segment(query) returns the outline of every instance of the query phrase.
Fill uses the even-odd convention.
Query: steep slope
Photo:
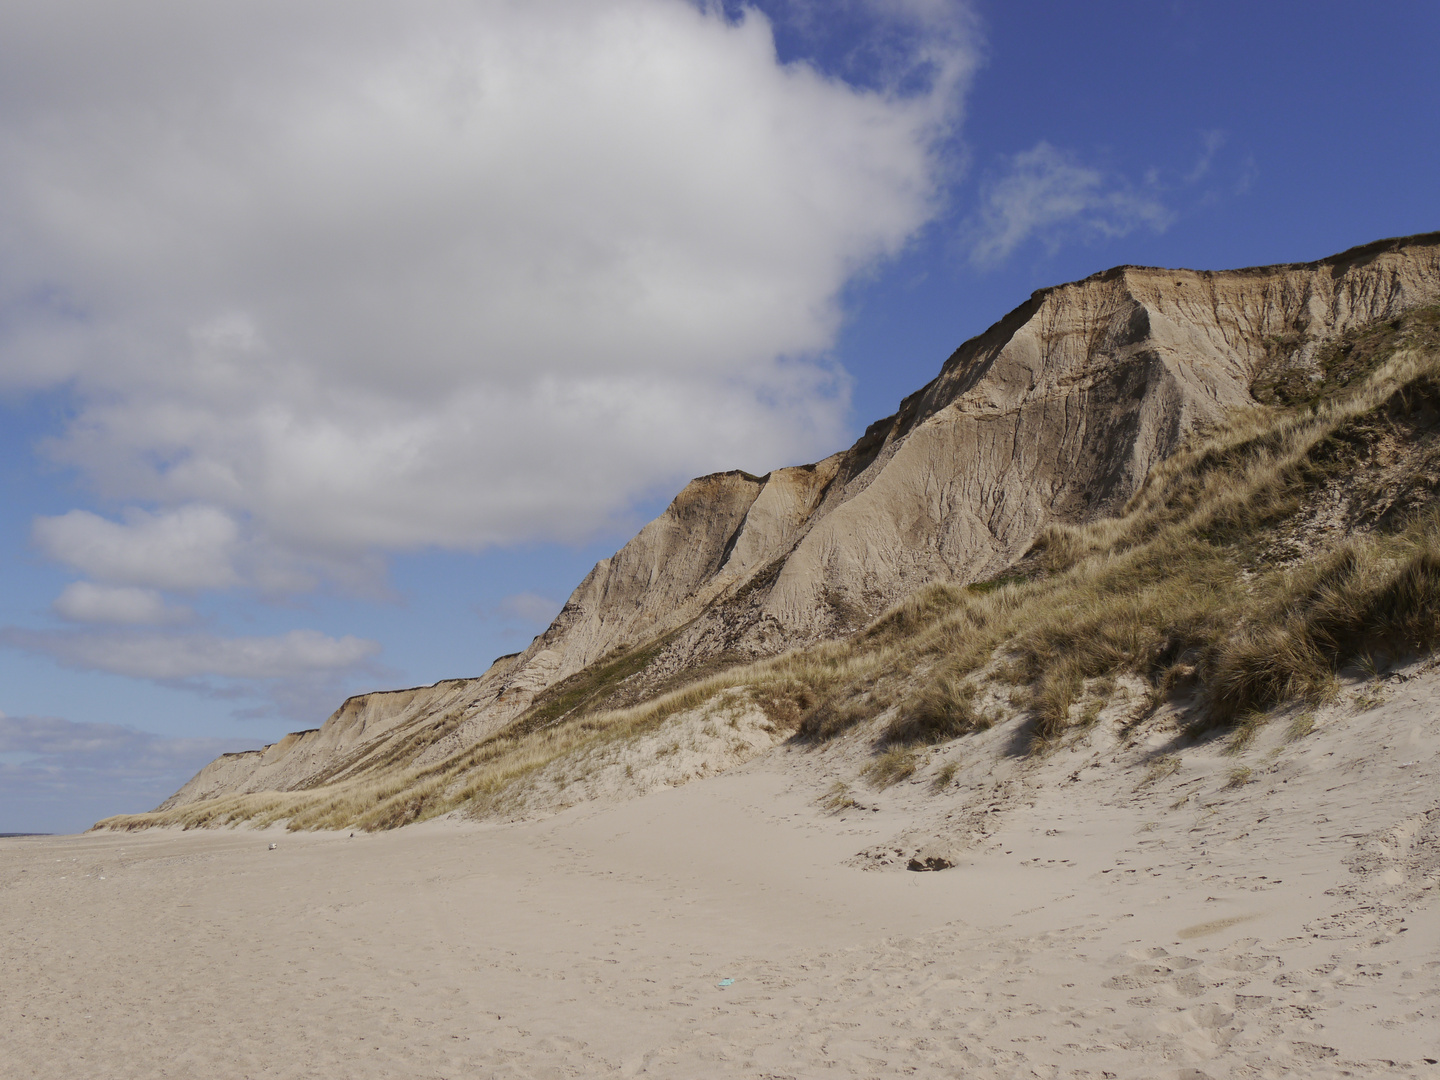
[[[158,808],[162,810],[227,794],[277,790],[298,790],[344,779],[350,775],[381,764],[388,749],[398,745],[412,754],[417,733],[439,739],[472,703],[471,691],[480,680],[446,680],[432,686],[360,695],[346,700],[320,728],[293,733],[259,750],[225,754],[210,763]]]
[[[499,660],[484,676],[427,689],[352,699],[316,732],[290,737],[258,753],[220,758],[165,804],[171,808],[229,793],[303,789],[401,764],[434,767],[519,721],[529,731],[543,728],[571,713],[632,704],[708,670],[849,634],[920,585],[989,580],[1017,562],[1049,526],[1079,524],[1112,516],[1134,496],[1156,465],[1261,393],[1318,380],[1321,351],[1345,333],[1440,299],[1440,233],[1371,244],[1319,262],[1221,272],[1122,267],[1037,293],[989,330],[958,348],[934,379],[848,449],[814,465],[781,469],[761,478],[734,471],[696,479],[623,549],[591,570],[549,629],[521,654]]]
[[[937,579],[963,582],[995,576],[1022,555],[1047,523],[1085,521],[1112,513],[1187,435],[1251,401],[1251,383],[1277,366],[1308,372],[1319,346],[1342,332],[1435,300],[1440,291],[1440,241],[1433,235],[1376,243],[1321,262],[1218,273],[1123,267],[1038,293],[994,327],[956,350],[935,380],[904,402],[897,414],[873,424],[852,448],[813,466],[779,470],[762,479],[732,472],[698,479],[617,555],[598,564],[522,661],[549,665],[561,679],[615,650],[681,631],[653,661],[656,672],[678,671],[715,656],[755,657],[853,630],[915,587]]]

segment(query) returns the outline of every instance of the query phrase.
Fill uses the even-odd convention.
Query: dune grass
[[[875,787],[883,789],[910,778],[918,768],[919,760],[914,751],[897,746],[889,748],[874,758],[865,771],[865,775]]]
[[[942,675],[925,681],[918,691],[907,698],[894,719],[884,728],[881,738],[882,743],[905,745],[940,743],[994,726],[996,718],[993,714],[983,713],[975,705],[979,690],[973,681],[957,681],[953,678]]]
[[[1355,337],[1363,344],[1379,340],[1386,348],[1361,349],[1368,367],[1346,364],[1324,399],[1246,410],[1156,468],[1120,516],[1080,527],[1055,526],[1041,534],[1026,562],[1034,568],[1031,580],[1009,577],[982,589],[936,584],[911,597],[850,642],[852,650],[888,653],[900,675],[864,687],[837,685],[800,727],[811,739],[837,735],[864,719],[864,699],[896,703],[896,714],[879,737],[880,746],[944,740],[989,726],[974,708],[976,678],[1003,678],[1022,686],[1035,748],[1043,748],[1099,712],[1078,707],[1088,685],[1128,673],[1148,680],[1153,705],[1178,695],[1192,699],[1194,727],[1228,728],[1287,700],[1326,700],[1346,663],[1427,652],[1440,643],[1440,531],[1433,492],[1421,484],[1418,510],[1380,516],[1381,527],[1347,534],[1315,528],[1304,559],[1284,558],[1274,550],[1275,535],[1323,491],[1353,480],[1366,446],[1382,435],[1422,449],[1440,427],[1440,350],[1436,346],[1437,308],[1428,308]]]
[[[1155,468],[1119,516],[1082,526],[1049,527],[1014,571],[972,587],[940,582],[918,590],[854,636],[713,674],[629,708],[604,709],[609,691],[648,662],[655,645],[613,656],[547,692],[510,726],[435,764],[415,769],[392,756],[387,767],[305,791],[228,796],[159,813],[107,819],[105,828],[287,822],[290,828],[390,828],[460,809],[479,815],[504,813],[527,778],[558,759],[653,730],[676,715],[738,693],[764,709],[777,731],[814,746],[865,726],[877,752],[868,778],[884,787],[916,768],[914,748],[982,732],[1003,717],[998,703],[981,709],[982,689],[1009,683],[1011,708],[1029,715],[1031,748],[1042,751],[1095,718],[1117,676],[1137,676],[1150,687],[1149,704],[1184,698],[1194,730],[1236,728],[1287,701],[1319,702],[1333,694],[1345,665],[1426,652],[1440,644],[1440,523],[1425,467],[1389,486],[1364,528],[1338,531],[1307,523],[1307,508],[1339,489],[1359,485],[1371,449],[1384,439],[1423,457],[1440,427],[1440,308],[1426,308],[1335,343],[1321,359],[1319,384],[1282,373],[1264,388],[1272,404],[1241,411]]]

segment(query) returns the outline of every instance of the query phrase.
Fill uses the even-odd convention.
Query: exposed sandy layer
[[[1440,679],[1434,672],[1389,684],[1385,704],[1362,712],[1353,699],[1319,714],[1315,734],[1284,744],[1281,719],[1239,760],[1204,747],[1187,751],[1180,769],[1137,790],[1133,756],[1102,723],[1088,742],[1034,766],[965,749],[986,772],[933,797],[924,789],[931,769],[836,816],[821,810],[815,756],[781,749],[727,774],[623,803],[575,808],[544,821],[488,826],[441,822],[376,836],[164,832],[0,841],[0,1077],[844,1077],[849,1076],[1096,1077],[1437,1076],[1440,1046]],[[954,845],[958,866],[941,873],[860,869],[859,851],[905,850],[930,835]],[[1250,784],[1224,786],[1237,763],[1254,769]]]
[[[531,705],[538,694],[591,665],[649,644],[658,649],[641,672],[608,688],[614,706],[641,700],[668,679],[720,658],[756,658],[854,631],[905,595],[933,581],[973,582],[997,575],[1024,555],[1044,526],[1106,518],[1120,509],[1155,465],[1235,408],[1253,405],[1250,382],[1283,351],[1286,366],[1308,371],[1322,343],[1352,329],[1440,300],[1440,233],[1372,244],[1322,261],[1215,273],[1126,266],[1042,291],[952,354],[934,380],[904,400],[898,414],[875,422],[852,448],[816,464],[773,471],[762,478],[735,471],[695,479],[614,556],[597,562],[548,629],[517,656],[500,658],[482,678],[352,699],[317,731],[285,739],[257,754],[227,756],[209,765],[164,804],[170,808],[227,793],[303,789],[322,779],[392,772],[400,763],[435,764],[501,729]]]
[[[740,694],[728,694],[670,718],[658,728],[627,740],[612,741],[566,756],[541,769],[513,790],[496,815],[514,819],[543,817],[578,804],[625,801],[664,788],[672,788],[727,771],[772,748],[785,737],[759,707]]]

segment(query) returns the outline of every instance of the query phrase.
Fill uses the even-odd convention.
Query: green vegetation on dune
[[[627,708],[606,708],[654,658],[660,642],[611,656],[547,691],[508,727],[434,765],[418,769],[391,755],[385,767],[305,791],[229,796],[156,814],[110,819],[106,827],[288,821],[291,828],[389,828],[465,807],[478,814],[505,813],[528,778],[554,761],[653,730],[679,713],[740,696],[767,713],[778,732],[813,747],[863,728],[876,750],[870,780],[883,787],[914,772],[916,746],[958,739],[1020,714],[1029,718],[1029,746],[1040,751],[1096,719],[1100,704],[1123,676],[1143,680],[1150,694],[1129,722],[1170,698],[1184,698],[1192,728],[1233,728],[1286,701],[1326,699],[1348,664],[1377,665],[1432,650],[1440,639],[1440,306],[1355,332],[1321,350],[1308,368],[1285,367],[1287,342],[1274,342],[1273,363],[1257,380],[1256,396],[1267,403],[1234,416],[1155,468],[1121,515],[1085,526],[1048,528],[1018,566],[992,582],[965,587],[939,583],[921,589],[852,637],[755,663],[735,665]]]
[[[1392,657],[1428,651],[1440,640],[1440,528],[1433,504],[1440,487],[1440,355],[1436,308],[1426,308],[1357,338],[1363,343],[1380,336],[1388,348],[1367,350],[1364,370],[1349,369],[1324,400],[1247,411],[1156,468],[1121,516],[1078,528],[1052,527],[1038,539],[1029,559],[1036,576],[980,591],[937,584],[912,597],[853,641],[852,648],[902,652],[898,670],[923,669],[920,679],[896,674],[890,694],[899,706],[881,741],[940,741],[987,725],[973,704],[977,676],[1023,686],[1037,747],[1052,742],[1082,718],[1072,714],[1087,685],[1125,672],[1148,680],[1154,703],[1181,689],[1195,696],[1197,726],[1223,726],[1292,698],[1325,698],[1343,665],[1378,653]],[[1310,520],[1306,514],[1327,498],[1345,522]],[[837,734],[847,726],[832,722],[809,727],[811,736]],[[835,686],[829,701],[853,701],[857,694]]]
[[[608,697],[627,679],[642,672],[663,646],[663,640],[642,649],[619,649],[542,692],[530,708],[507,729],[510,734],[518,736],[547,729],[554,726],[576,711],[585,712],[603,708]]]

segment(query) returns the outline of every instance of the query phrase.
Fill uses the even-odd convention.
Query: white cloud
[[[89,582],[74,582],[65,588],[53,604],[54,611],[65,619],[78,622],[153,625],[186,621],[192,614],[187,608],[169,606],[157,591],[133,587],[97,585]]]
[[[977,265],[992,265],[1003,260],[1034,237],[1053,249],[1066,240],[1120,237],[1142,227],[1161,233],[1174,218],[1156,191],[1153,177],[1140,187],[1097,168],[1084,165],[1073,155],[1042,141],[1030,150],[1012,156],[1002,174],[983,187],[980,209],[971,223],[971,260]]]
[[[761,469],[831,451],[842,439],[847,380],[821,359],[840,322],[837,295],[851,275],[898,251],[937,209],[938,143],[953,124],[973,57],[963,8],[922,0],[890,8],[898,26],[950,27],[946,33],[897,33],[880,84],[860,88],[801,63],[777,64],[770,24],[753,10],[737,21],[679,0],[382,3],[377,0],[259,0],[241,5],[94,1],[0,8],[0,386],[74,388],[76,418],[47,450],[128,512],[118,524],[78,509],[35,525],[44,551],[107,584],[179,590],[251,583],[284,591],[376,567],[374,552],[585,536],[654,488],[721,466]]]
[[[237,527],[231,517],[213,507],[190,505],[158,514],[131,509],[123,525],[83,510],[73,510],[61,516],[35,519],[33,530],[34,541],[48,555],[104,582],[178,590],[227,587],[239,581],[232,561],[239,541]]]
[[[375,642],[351,636],[334,638],[312,630],[297,630],[271,637],[223,637],[207,633],[90,631],[52,632],[11,628],[0,630],[0,643],[50,657],[66,666],[161,681],[298,679],[356,667],[375,656],[381,647]]]

